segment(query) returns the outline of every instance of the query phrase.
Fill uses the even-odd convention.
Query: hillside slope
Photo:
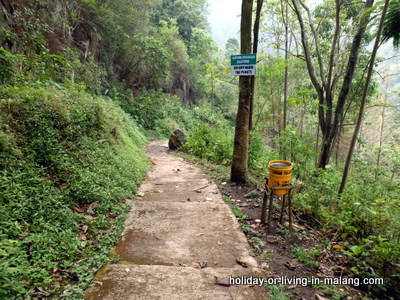
[[[55,84],[45,87],[0,87],[0,238],[0,299],[26,297],[53,297],[64,291],[64,296],[80,295],[82,289],[92,278],[95,271],[108,260],[107,253],[118,237],[126,209],[125,199],[131,197],[146,172],[148,164],[147,159],[140,148],[147,142],[133,121],[115,104],[107,98],[93,97],[75,86],[67,87]]]

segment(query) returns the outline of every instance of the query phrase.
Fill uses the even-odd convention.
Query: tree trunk
[[[364,88],[359,112],[355,128],[351,142],[343,173],[341,184],[339,190],[339,194],[342,194],[345,188],[346,183],[350,167],[352,155],[354,150],[362,120],[364,114],[364,110],[368,91],[371,77],[372,76],[375,59],[377,51],[379,47],[380,38],[388,6],[390,0],[386,0],[382,13],[374,46],[372,52],[370,61],[366,80]]]
[[[260,20],[261,16],[262,4],[263,6],[263,0],[257,0],[256,16],[255,19],[253,33],[253,52],[255,55],[258,51],[259,29]],[[255,75],[250,77],[251,83],[251,89],[250,102],[249,123],[249,130],[250,132],[253,128],[253,115],[254,99],[255,83],[256,79]]]
[[[303,139],[304,123],[304,117],[306,114],[306,104],[303,104],[303,110],[301,114],[300,121],[300,137],[301,141]]]
[[[319,128],[319,124],[317,122],[317,132],[316,136],[317,136],[316,140],[315,153],[316,154],[315,159],[315,165],[317,165],[318,161],[318,157],[319,141],[320,132]]]
[[[286,1],[285,2],[285,7],[283,7],[283,0],[281,0],[281,5],[283,21],[285,29],[285,62],[284,83],[284,93],[283,114],[283,130],[286,128],[287,124],[287,109],[288,89],[288,56],[289,52],[288,45],[288,5]]]
[[[326,129],[324,133],[323,145],[319,162],[318,167],[324,168],[329,162],[336,137],[337,137],[338,131],[343,121],[344,112],[344,108],[352,83],[357,63],[360,46],[369,20],[369,14],[366,13],[366,10],[371,7],[374,1],[372,0],[367,0],[365,3],[365,12],[363,17],[360,22],[356,35],[354,37],[345,74],[335,110],[334,118],[331,121],[327,116],[326,121]]]
[[[384,105],[382,109],[381,119],[380,134],[379,141],[379,145],[377,159],[377,163],[376,170],[375,179],[377,179],[379,174],[380,168],[381,157],[383,142],[383,136],[385,121],[385,114],[386,108]],[[385,96],[386,98],[386,95]]]
[[[338,169],[339,163],[339,158],[340,154],[339,156],[340,150],[340,139],[342,130],[340,128],[336,142],[336,169]]]
[[[246,178],[248,167],[248,155],[249,125],[250,105],[251,87],[250,76],[240,76],[239,81],[239,102],[236,120],[233,155],[231,167],[231,181],[238,183],[246,182]],[[243,0],[242,3],[241,26],[241,54],[249,54],[251,51],[251,38],[252,16],[253,0]]]

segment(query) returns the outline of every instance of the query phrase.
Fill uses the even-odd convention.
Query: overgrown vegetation
[[[32,295],[49,296],[65,290],[64,297],[81,295],[83,289],[92,279],[96,270],[108,260],[107,253],[118,237],[122,223],[121,217],[126,209],[125,198],[131,198],[147,169],[147,159],[140,149],[147,141],[131,119],[109,99],[88,95],[77,85],[33,85],[29,87],[0,87],[1,104],[0,115],[1,140],[0,163],[1,238],[0,249],[1,261],[0,296],[3,300]],[[79,286],[67,286],[78,281]]]

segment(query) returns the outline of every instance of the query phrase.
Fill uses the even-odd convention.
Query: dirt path
[[[142,300],[171,299],[193,300],[202,299],[267,299],[266,289],[247,285],[230,285],[229,277],[264,277],[254,258],[250,256],[250,248],[247,241],[229,207],[224,203],[216,185],[206,179],[201,170],[179,158],[168,154],[166,141],[157,141],[152,143],[145,149],[154,166],[141,186],[127,219],[125,228],[120,241],[114,250],[119,254],[121,261],[117,264],[108,265],[96,278],[97,283],[86,292],[86,300],[99,299],[138,299]]]

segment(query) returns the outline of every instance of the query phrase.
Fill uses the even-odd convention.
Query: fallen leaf
[[[202,261],[197,263],[199,264],[199,265],[201,269],[208,267],[207,266],[207,262]]]
[[[244,290],[243,295],[248,296],[249,296],[249,292],[245,291]]]
[[[71,208],[71,209],[79,213],[84,213],[84,210],[75,206],[73,206],[69,208]]]
[[[218,245],[220,246],[224,245],[224,243],[218,241]]]
[[[46,296],[50,296],[50,293],[43,288],[41,287],[37,287],[37,289],[38,289],[40,293],[39,294]]]
[[[293,260],[287,261],[284,265],[290,270],[294,270],[298,265],[298,261],[295,259],[291,259]]]
[[[101,286],[103,285],[103,282],[99,281],[94,281],[93,283],[98,285]]]
[[[332,248],[336,250],[343,250],[343,248],[339,245],[334,245]]]
[[[299,225],[292,223],[292,227],[293,231],[298,232],[305,229],[306,228]],[[288,228],[289,228],[289,222],[284,222],[284,226]]]
[[[328,300],[328,299],[318,294],[316,294],[315,297],[316,300]]]
[[[86,233],[88,229],[88,225],[84,225],[82,226],[82,230],[85,234]]]
[[[85,234],[81,234],[80,236],[81,240],[86,241],[87,240],[87,236]]]
[[[206,235],[206,233],[200,233],[195,235],[197,236],[195,237],[198,237]]]
[[[278,243],[279,239],[280,238],[275,236],[269,235],[266,236],[266,241],[272,244]]]
[[[87,213],[93,215],[91,214],[95,214],[94,209],[99,206],[99,204],[95,202],[94,202],[90,204],[86,211]]]

